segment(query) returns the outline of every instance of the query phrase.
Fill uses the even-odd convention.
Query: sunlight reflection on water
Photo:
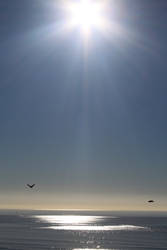
[[[59,216],[51,215],[45,215],[41,216],[34,216],[37,218],[42,220],[46,222],[52,223],[63,224],[70,224],[72,225],[74,224],[81,225],[96,222],[103,219],[105,217],[97,216],[88,216],[68,215],[57,215]]]
[[[106,226],[95,226],[97,225],[91,226],[85,226],[81,225],[83,226],[50,226],[47,228],[58,230],[75,230],[79,231],[77,230],[84,231],[82,230],[87,231],[120,231],[124,230],[129,231],[133,230],[144,229],[144,227],[135,226],[131,225],[122,225]]]
[[[105,217],[101,216],[89,216],[81,215],[83,216],[75,215],[39,215],[41,216],[36,216],[34,217],[43,222],[51,224],[46,227],[42,227],[45,228],[57,230],[64,230],[75,231],[73,230],[80,231],[130,231],[146,229],[147,228],[139,226],[131,225],[122,225],[124,224],[118,225],[105,225],[104,222],[107,218],[105,215]],[[117,217],[115,217],[110,217],[110,219],[113,219]]]

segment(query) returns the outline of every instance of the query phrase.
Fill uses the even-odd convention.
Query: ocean
[[[96,249],[105,250],[110,249],[114,250],[135,249],[145,250],[154,249],[167,249],[167,215],[153,215],[151,214],[139,215],[132,213],[105,212],[81,211],[11,211],[4,211],[0,213],[0,250],[42,250],[46,249],[57,250],[64,250],[68,249],[79,250],[83,249],[88,250],[92,250]]]

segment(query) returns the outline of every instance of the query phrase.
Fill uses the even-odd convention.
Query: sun
[[[103,4],[98,1],[92,0],[79,0],[81,1],[77,1],[68,3],[67,7],[69,22],[72,28],[73,27],[78,27],[83,33],[87,33],[91,31],[92,29],[97,28],[95,29],[101,28],[104,24],[104,20],[103,11],[104,7]]]

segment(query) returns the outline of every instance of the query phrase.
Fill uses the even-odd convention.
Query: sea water
[[[146,215],[123,214],[108,212],[97,212],[89,211],[85,212],[81,211],[30,211],[32,212],[19,211],[11,212],[7,211],[0,214],[0,250],[41,250],[45,249],[58,250],[64,250],[69,249],[78,250],[83,249],[90,250],[99,249],[103,250],[111,249],[116,250],[127,249],[167,249],[167,216],[152,216],[152,214]]]

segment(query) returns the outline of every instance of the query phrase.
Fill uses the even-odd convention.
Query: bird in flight
[[[153,200],[148,200],[148,203],[153,203],[155,201]]]
[[[29,185],[31,184],[27,184],[27,185],[29,188],[33,188],[35,185],[36,184]]]

